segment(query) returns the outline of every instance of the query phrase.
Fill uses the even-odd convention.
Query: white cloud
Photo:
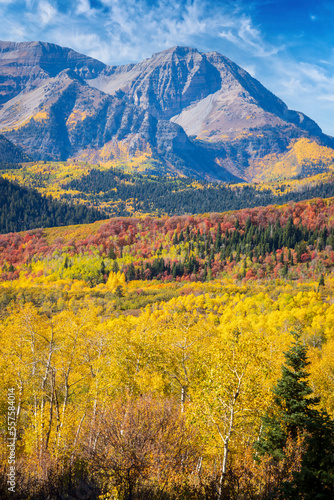
[[[330,79],[325,73],[324,69],[319,66],[312,64],[303,62],[298,65],[298,69],[300,73],[304,75],[307,79],[314,81],[312,82],[321,83],[329,83],[334,84],[333,79]]]
[[[259,30],[252,26],[251,19],[247,18],[243,18],[241,21],[241,25],[238,31],[238,34],[241,40],[250,48],[254,50],[254,55],[264,57],[268,57],[276,54],[285,47],[274,47],[269,45],[265,43],[261,34]]]
[[[265,42],[263,37],[259,29],[253,26],[251,18],[244,16],[238,17],[234,20],[234,26],[227,31],[220,31],[219,36],[224,39],[246,51],[250,52],[255,57],[269,57],[277,54],[285,48],[283,45],[277,46],[273,46],[270,44]]]
[[[90,16],[95,14],[95,13],[94,9],[91,8],[89,0],[78,0],[77,5],[75,9],[76,14],[79,15],[85,15]]]
[[[102,57],[106,63],[117,63],[141,60],[155,52],[177,45],[189,45],[195,47],[206,47],[210,50],[218,48],[207,43],[209,38],[224,41],[231,46],[240,47],[255,56],[266,56],[277,52],[277,50],[265,43],[259,30],[254,27],[250,18],[241,14],[237,2],[214,2],[210,0],[159,0],[151,4],[146,0],[100,0],[101,5],[105,8],[104,12],[92,7],[89,0],[69,0],[66,14],[59,9],[55,0],[26,0],[26,9],[19,8],[20,13],[15,20],[17,26],[15,34],[21,33],[21,38],[26,37],[29,32],[29,39],[41,39],[48,40],[68,46],[75,42],[76,50],[80,38],[80,46],[88,49],[90,55]],[[19,0],[0,0],[0,2],[13,2],[19,5]],[[85,37],[89,40],[93,40],[93,44],[83,43]],[[0,28],[0,38],[5,28]],[[20,23],[22,30],[18,29]]]
[[[233,34],[231,30],[227,31],[223,31],[219,33],[219,35],[220,37],[225,39],[233,44],[238,45],[240,45],[240,41],[237,36]]]
[[[51,22],[56,20],[57,12],[57,11],[50,3],[45,0],[43,0],[39,2],[38,7],[38,14],[42,27],[46,26]]]
[[[50,25],[59,22],[59,14],[57,10],[51,3],[46,0],[41,0],[37,2],[31,1],[26,1],[27,7],[24,13],[20,11],[16,16],[12,16],[17,23],[19,23],[21,19],[21,26],[26,28],[26,31],[31,33],[31,36],[35,32],[40,33],[46,28]],[[38,39],[41,37],[37,37]]]
[[[84,34],[73,29],[66,39],[66,44],[64,44],[64,40],[62,31],[53,30],[53,41],[57,44],[64,46],[65,45],[79,52],[92,57],[101,61],[106,61],[110,56],[109,43],[102,41],[98,35],[93,33],[91,34]]]
[[[247,65],[243,64],[243,69],[249,73],[253,78],[256,78],[257,70],[255,64],[251,65]]]
[[[252,55],[264,57],[277,53],[282,47],[277,48],[265,43],[259,30],[253,26],[251,19],[241,15],[236,3],[234,9],[227,3],[193,0],[180,2],[176,0],[169,1],[162,0],[148,7],[146,0],[126,0],[122,2],[118,0],[102,0],[103,4],[110,9],[104,24],[109,41],[111,57],[118,57],[114,62],[124,59],[139,60],[150,55],[155,52],[177,45],[187,45],[194,46],[208,38],[218,37],[249,51]]]
[[[27,33],[26,29],[23,25],[17,24],[13,23],[15,24],[12,24],[10,30],[11,36],[14,40],[18,40],[23,39],[26,37]]]
[[[299,110],[317,122],[326,134],[334,135],[334,124],[332,117],[334,114],[334,96],[333,92],[334,84],[334,77],[330,67],[304,62],[298,62],[285,54],[284,58],[278,56],[274,57],[267,61],[268,67],[261,66],[257,75],[261,82],[265,86],[279,97],[292,109]]]
[[[334,104],[334,94],[326,94],[322,95],[319,95],[317,96],[317,100],[324,101],[333,102]]]

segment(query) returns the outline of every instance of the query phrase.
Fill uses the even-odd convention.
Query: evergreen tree
[[[221,246],[221,227],[219,221],[218,223],[216,236],[215,245],[215,251],[218,252]]]
[[[322,273],[319,279],[318,286],[318,291],[320,291],[320,287],[323,286],[325,286],[324,274]]]
[[[299,432],[306,429],[306,422],[309,418],[311,414],[311,409],[319,401],[310,397],[312,390],[309,386],[307,380],[308,375],[306,369],[308,363],[306,355],[306,349],[301,343],[299,334],[294,333],[295,341],[287,353],[285,353],[286,364],[282,368],[282,376],[273,390],[274,396],[274,407],[265,416],[263,420],[263,431],[257,447],[260,454],[268,453],[276,459],[281,459],[284,455],[284,450],[289,434],[294,440]]]
[[[114,249],[114,248],[112,245],[109,249],[109,251],[108,255],[109,259],[115,260],[116,259],[116,255]]]
[[[252,224],[251,222],[251,218],[249,217],[248,217],[245,224],[245,232],[246,234],[249,230]]]
[[[263,418],[263,429],[261,437],[255,446],[259,455],[269,455],[277,462],[284,458],[286,445],[289,438],[296,442],[299,435],[304,437],[305,451],[302,457],[300,472],[293,472],[293,478],[282,483],[280,493],[277,497],[286,500],[300,498],[304,500],[334,498],[334,426],[328,415],[316,408],[319,403],[319,399],[313,396],[308,380],[309,375],[306,370],[309,363],[307,359],[307,350],[301,341],[299,333],[294,333],[294,341],[285,356],[285,363],[282,368],[282,376],[273,390],[274,396],[274,405]]]
[[[136,277],[135,268],[133,264],[132,262],[128,268],[127,273],[127,281],[131,281],[135,279]]]
[[[204,266],[203,277],[203,281],[206,281],[208,273],[207,272],[207,266],[206,262]]]

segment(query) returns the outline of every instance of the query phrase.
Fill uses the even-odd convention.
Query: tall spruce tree
[[[306,369],[309,364],[307,357],[307,348],[302,342],[299,333],[294,333],[294,340],[288,352],[285,353],[285,363],[282,367],[282,376],[273,390],[274,396],[274,404],[264,417],[262,434],[255,448],[259,455],[270,455],[277,463],[285,457],[285,447],[289,438],[297,442],[298,435],[304,437],[305,450],[302,458],[300,470],[293,473],[293,478],[282,483],[279,494],[274,498],[313,500],[322,500],[334,498],[334,425],[327,413],[318,409],[319,399],[313,396],[308,380],[309,375]]]
[[[222,243],[221,238],[221,229],[220,222],[218,222],[216,235],[215,246],[215,250],[218,254],[218,252],[220,249]]]

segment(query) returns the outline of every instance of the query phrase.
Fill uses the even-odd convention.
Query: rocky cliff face
[[[0,42],[0,132],[36,159],[58,159],[94,157],[98,161],[111,161],[115,152],[123,152],[128,158],[142,150],[149,151],[164,166],[175,167],[177,171],[203,178],[223,180],[250,179],[253,163],[271,154],[283,154],[291,142],[302,137],[312,138],[318,143],[333,146],[331,138],[324,136],[316,123],[301,113],[289,110],[286,105],[241,68],[225,57],[215,52],[204,54],[190,48],[176,47],[154,55],[138,64],[111,67],[69,49],[50,44],[37,42],[25,43]]]
[[[140,109],[147,110],[157,118],[166,120],[177,114],[192,103],[200,100],[215,92],[220,88],[221,82],[219,71],[207,61],[204,55],[200,54],[197,50],[183,47],[176,47],[157,54],[139,64],[128,66],[122,66],[112,71],[107,68],[101,72],[97,78],[85,80],[92,86],[111,94],[118,90],[122,90]]]
[[[189,106],[183,109],[181,114],[175,116],[171,119],[182,126],[187,133],[198,136],[203,139],[210,139],[214,141],[233,137],[241,131],[268,126],[282,127],[287,123],[291,123],[312,134],[321,135],[321,130],[316,123],[304,115],[288,109],[286,105],[278,98],[264,87],[244,70],[228,59],[217,53],[213,52],[204,55],[207,61],[219,72],[221,84],[218,90],[214,93],[210,93],[206,99],[196,100]]]

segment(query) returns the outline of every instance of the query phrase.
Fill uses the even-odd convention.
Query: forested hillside
[[[19,147],[15,145],[4,136],[0,134],[0,169],[9,168],[14,168],[18,167],[21,162],[25,162],[30,160],[29,156]]]
[[[19,185],[35,189],[44,196],[51,196],[56,200],[99,209],[110,216],[137,216],[148,213],[153,216],[193,214],[243,209],[309,199],[315,197],[334,197],[334,178],[332,173],[318,175],[304,179],[286,180],[278,183],[240,184],[222,184],[205,182],[183,177],[163,177],[123,171],[119,168],[107,168],[84,163],[58,162],[43,162],[39,163],[26,163],[19,168],[5,171],[3,175],[8,180],[17,182]],[[38,220],[31,219],[30,226],[16,226],[17,230],[39,227]],[[84,218],[75,220],[79,223],[84,223],[88,220]],[[66,218],[60,224],[70,224]],[[4,227],[1,232],[7,232]]]
[[[218,500],[238,500],[295,499],[297,494],[308,500],[321,493],[325,499],[333,496],[334,390],[333,362],[334,344],[334,199],[310,201],[231,212],[192,216],[119,218],[82,225],[44,229],[0,235],[1,280],[0,285],[0,378],[5,389],[0,396],[1,437],[7,437],[8,393],[16,411],[16,492],[8,491],[6,481],[0,482],[1,498],[26,499],[84,495],[88,498]],[[8,472],[8,448],[4,439],[1,454],[2,479]],[[292,380],[295,398],[287,409]]]
[[[34,272],[36,261],[44,273],[58,279],[69,277],[73,279],[82,279],[92,286],[106,282],[110,272],[121,270],[128,281],[142,279],[161,279],[165,281],[183,279],[198,281],[226,276],[241,279],[249,279],[281,277],[318,279],[322,273],[329,272],[334,264],[334,229],[333,222],[334,206],[333,199],[306,201],[279,207],[258,208],[220,214],[214,212],[206,216],[180,216],[157,218],[118,218],[81,227],[32,231],[31,233],[0,236],[0,264],[3,268],[4,279],[10,279],[9,265],[14,278],[21,271],[30,274]]]
[[[275,192],[267,185],[258,186],[249,184],[236,185],[216,184],[201,182],[185,178],[180,179],[138,175],[134,176],[114,170],[103,171],[92,169],[89,174],[63,185],[63,189],[76,191],[84,194],[95,203],[101,204],[114,215],[127,216],[133,213],[150,213],[176,215],[216,212],[285,203],[289,201],[298,201],[318,197],[329,197],[334,196],[334,182],[331,178],[313,183],[301,184],[297,190],[295,182],[294,189],[282,189],[283,193]]]
[[[25,188],[0,177],[0,232],[5,233],[21,231],[41,227],[52,227],[57,226],[83,223],[87,223],[106,218],[106,214],[99,210],[93,208],[89,208],[81,204],[70,204],[63,202],[56,201],[50,197],[45,197],[32,188]]]

